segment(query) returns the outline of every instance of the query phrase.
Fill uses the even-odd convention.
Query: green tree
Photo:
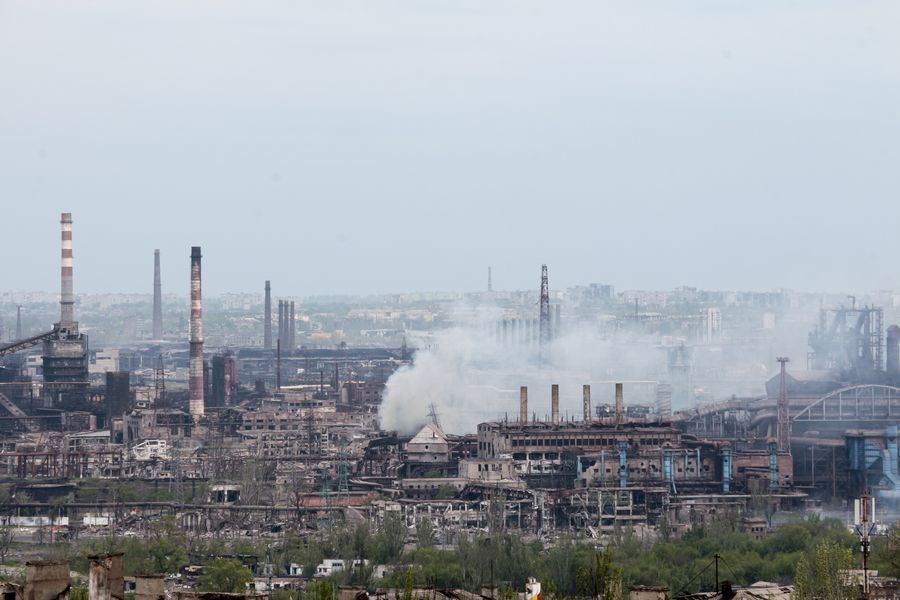
[[[246,589],[246,585],[253,581],[253,573],[239,561],[235,559],[216,558],[204,566],[204,572],[198,580],[199,591],[210,592],[243,593]]]
[[[434,535],[434,528],[431,519],[427,517],[421,517],[418,522],[416,527],[417,543],[417,548],[425,548],[433,546],[435,542]]]
[[[402,516],[397,512],[392,511],[386,513],[380,528],[373,541],[373,549],[372,553],[374,560],[380,564],[391,563],[398,561],[402,553],[407,531]]]
[[[186,536],[179,526],[173,515],[165,515],[151,527],[150,533],[146,542],[146,559],[140,569],[146,572],[167,573],[177,573],[180,568],[188,564],[188,557],[186,549],[188,544]]]
[[[856,587],[852,582],[848,582],[840,572],[851,568],[853,563],[852,551],[833,542],[821,542],[816,546],[812,564],[806,555],[802,556],[797,565],[795,573],[795,581],[794,600],[853,600],[857,595]]]
[[[889,529],[884,545],[886,550],[885,554],[887,558],[887,567],[884,574],[896,577],[900,577],[900,522],[895,522]]]

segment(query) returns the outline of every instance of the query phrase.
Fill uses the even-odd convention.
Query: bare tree
[[[15,530],[10,526],[0,526],[0,562],[5,562],[15,538]]]

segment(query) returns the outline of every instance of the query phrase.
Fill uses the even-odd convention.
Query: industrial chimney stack
[[[553,424],[559,424],[560,419],[559,404],[559,384],[552,384],[551,389],[551,419]]]
[[[583,387],[583,418],[585,423],[588,424],[592,421],[591,414],[591,388],[589,384],[585,384]]]
[[[288,352],[292,354],[296,348],[295,333],[296,333],[295,320],[295,302],[290,300],[289,311],[289,316],[288,323],[289,327],[288,332],[288,339],[289,343]]]
[[[623,387],[623,383],[615,383],[615,423],[617,427],[622,425],[624,421],[624,408]]]
[[[264,317],[264,350],[272,350],[272,339],[271,290],[270,281],[266,279],[265,284]]]
[[[551,335],[549,288],[547,265],[542,265],[542,269],[540,293],[539,328],[539,364],[542,366],[549,362],[549,358]]]
[[[163,335],[162,316],[161,282],[160,259],[160,252],[157,248],[154,252],[154,276],[153,299],[153,339],[156,340],[162,339]]]
[[[201,279],[201,249],[198,245],[191,249],[191,304],[189,381],[190,395],[189,408],[191,416],[196,420],[204,415],[204,370],[203,347],[202,310]]]
[[[61,220],[61,311],[59,329],[77,336],[78,330],[78,325],[74,318],[73,262],[72,239],[72,213],[62,213]]]
[[[278,304],[278,325],[277,329],[278,331],[277,336],[277,340],[279,344],[282,342],[283,336],[284,327],[283,318],[283,301],[279,299]]]
[[[526,386],[520,386],[520,400],[519,423],[521,425],[525,425],[528,420],[528,409],[527,405],[528,401],[527,398],[528,394]]]

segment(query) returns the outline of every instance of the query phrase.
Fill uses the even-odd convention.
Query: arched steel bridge
[[[875,384],[865,384],[845,387],[833,391],[808,405],[793,417],[793,421],[800,422],[816,421],[825,422],[858,421],[883,421],[893,419],[900,420],[900,387]]]

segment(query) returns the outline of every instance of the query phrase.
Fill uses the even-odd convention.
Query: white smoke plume
[[[549,348],[550,359],[542,369],[537,363],[537,343],[524,341],[502,344],[496,325],[500,317],[499,309],[481,309],[457,326],[436,332],[430,340],[413,340],[418,349],[414,365],[399,369],[388,381],[380,416],[382,429],[411,433],[426,422],[430,405],[434,404],[442,429],[451,434],[473,433],[480,422],[506,418],[513,421],[519,418],[519,385],[529,387],[529,418],[544,419],[550,412],[550,384],[560,384],[560,410],[562,418],[582,419],[582,384],[592,384],[592,405],[613,403],[614,381],[625,381],[626,402],[654,403],[657,381],[666,376],[666,353],[652,342],[635,337],[615,340],[603,336],[599,326],[591,323],[567,324]]]

